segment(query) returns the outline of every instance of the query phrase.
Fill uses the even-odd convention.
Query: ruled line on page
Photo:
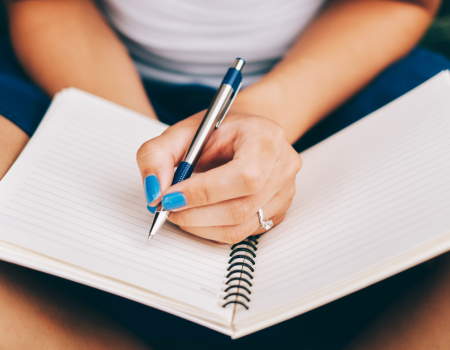
[[[78,140],[81,140],[82,143],[85,138],[87,140],[90,133],[91,138],[91,142],[95,134],[95,144],[104,145],[113,150],[126,154],[135,154],[140,145],[139,142],[136,142],[137,138],[132,138],[123,133],[115,137],[111,136],[110,133],[99,130],[91,130],[88,128],[83,129],[81,128],[70,128],[69,124],[65,132],[70,134],[74,136],[78,136]],[[148,140],[143,139],[143,142]],[[148,138],[151,138],[150,134]],[[132,152],[130,146],[132,146]]]
[[[273,268],[277,261],[285,261],[289,258],[288,251],[292,250],[297,246],[303,245],[306,241],[314,239],[321,235],[325,234],[332,231],[340,226],[344,225],[349,222],[363,215],[369,214],[371,210],[382,208],[386,205],[383,202],[378,206],[370,209],[364,212],[357,216],[351,215],[350,213],[346,213],[346,216],[352,217],[348,221],[342,222],[326,231],[321,233],[317,231],[324,227],[328,226],[334,222],[342,219],[342,217],[339,217],[331,221],[314,226],[307,231],[302,231],[302,234],[296,237],[295,240],[290,239],[290,246],[287,250],[283,248],[284,244],[276,247],[272,247],[271,250],[273,254],[265,258],[261,264],[269,265]],[[287,233],[286,237],[291,236],[295,231],[295,226],[290,228],[284,228],[284,232]],[[280,256],[280,258],[274,262],[270,262],[272,258],[277,257],[275,256]],[[403,194],[405,195],[395,198],[398,199],[407,196],[407,194]],[[317,232],[315,235],[310,237],[307,235]],[[281,248],[282,249],[281,253],[276,251]],[[444,177],[448,175],[448,172],[444,174]],[[359,225],[360,224],[355,224],[355,227]],[[340,232],[336,232],[337,235]]]
[[[391,208],[378,212],[371,217],[365,215],[377,209],[381,209],[385,207],[385,203],[381,203],[379,206],[365,212],[361,212],[348,220],[330,228],[325,231],[304,238],[307,234],[303,235],[296,240],[291,242],[290,248],[284,250],[283,257],[279,252],[270,258],[277,256],[280,257],[274,262],[269,259],[264,259],[258,267],[264,273],[258,281],[260,286],[270,278],[272,272],[279,274],[280,269],[286,274],[296,269],[298,265],[301,265],[301,260],[307,256],[302,252],[309,252],[315,255],[319,259],[322,257],[317,255],[323,250],[336,246],[336,240],[341,244],[343,239],[352,239],[351,243],[356,242],[361,237],[362,233],[357,236],[352,235],[352,229],[357,229],[368,234],[372,233],[373,224],[368,221],[380,215],[386,214],[382,219],[386,221],[398,217],[403,213],[411,212],[416,206],[402,206],[403,210],[393,212]],[[363,215],[365,219],[366,225],[361,225],[361,222],[357,222],[352,226],[348,226],[339,231],[335,230],[339,227],[353,222]],[[412,218],[423,209],[419,208],[415,212],[407,217]],[[306,245],[310,241],[316,240],[319,236],[321,240],[311,245]],[[414,198],[405,200],[407,203],[416,198],[423,198],[423,194]],[[320,246],[321,248],[314,251],[311,249],[315,246]],[[440,186],[430,189],[439,192]],[[441,179],[450,176],[448,171]],[[308,233],[314,232],[321,227],[317,227]],[[295,257],[295,261],[294,265],[291,260]],[[377,230],[389,227],[388,225]],[[340,234],[346,234],[345,238]],[[298,257],[301,253],[301,258]],[[284,267],[289,265],[289,268]],[[283,264],[276,264],[280,262]]]
[[[103,180],[108,182],[112,182],[120,185],[120,186],[128,188],[130,190],[122,189],[120,190],[129,194],[133,191],[133,196],[137,198],[143,198],[143,189],[139,190],[130,186],[129,186],[117,181],[121,180],[124,181],[126,177],[122,178],[121,176],[116,174],[112,177],[105,177],[108,173],[108,172],[105,172],[97,166],[93,165],[92,163],[86,162],[81,161],[72,157],[63,157],[59,154],[55,154],[54,152],[48,152],[51,154],[47,154],[45,158],[57,163],[58,164],[62,164],[70,166],[77,170],[83,169],[83,172],[93,175],[99,180],[97,182]],[[116,169],[109,167],[109,173],[109,174],[116,172]],[[132,179],[138,175],[135,173],[130,173],[129,178]],[[75,166],[70,163],[75,163]]]
[[[49,166],[56,168],[62,171],[66,171],[59,167],[58,167],[53,164],[42,161],[41,164],[46,164],[47,167],[37,166],[35,167],[44,171],[48,171],[49,173],[54,174],[61,176],[65,176],[65,179],[68,179],[81,185],[94,190],[102,191],[94,184],[105,185],[102,183],[85,176],[77,174],[77,181],[72,176],[71,178],[71,174],[67,174],[62,175],[48,169]],[[130,197],[138,199],[138,201],[133,201],[127,198],[119,196],[110,192],[101,191],[103,192],[122,201],[126,201],[137,205],[141,207],[143,206],[142,204],[143,196],[142,198],[134,196],[130,196]],[[70,185],[66,182],[58,181],[59,183],[81,190],[84,190],[80,188]],[[112,187],[110,186],[105,186],[118,191],[116,192],[121,192],[128,196],[128,193]],[[90,184],[78,181],[81,179],[89,180]],[[49,177],[51,179],[56,182],[57,180]],[[33,172],[36,173],[36,171]]]
[[[346,133],[352,133],[351,137],[346,140],[342,139],[339,142],[339,151],[352,153],[352,158],[348,158],[330,159],[336,166],[345,168],[349,165],[355,164],[354,160],[357,161],[364,161],[367,155],[372,152],[376,153],[381,150],[385,150],[388,144],[396,145],[404,143],[405,134],[411,133],[415,133],[422,128],[426,129],[431,128],[433,123],[441,123],[440,112],[435,110],[429,119],[430,123],[420,118],[426,111],[413,111],[407,118],[389,119],[389,128],[386,128],[380,138],[374,137],[369,129],[363,130],[359,135],[355,135],[352,130],[357,127],[362,121],[358,121],[348,127],[341,132]],[[329,142],[333,142],[334,135],[321,144],[317,145],[301,153],[308,154],[314,148],[322,148],[329,153],[330,149],[325,145]],[[373,122],[365,117],[364,124],[369,124],[378,123],[377,119]],[[356,150],[354,147],[355,140],[362,144]],[[380,110],[374,113],[380,120]],[[320,183],[322,173],[317,174]]]
[[[82,143],[70,142],[74,140],[66,138],[62,135],[61,138],[56,139],[57,141],[57,145],[64,148],[69,151],[78,152],[74,149],[80,150],[78,153],[83,152],[84,155],[86,151],[87,152],[96,159],[102,158],[108,161],[119,161],[124,164],[137,165],[135,158],[130,159],[129,154],[124,155],[120,154],[113,149],[104,147],[101,147],[97,144],[89,142],[89,140],[86,140]]]
[[[50,199],[45,200],[55,203],[59,208],[50,207],[41,201],[33,201],[32,199],[28,199],[28,201],[36,203],[41,206],[49,208],[49,212],[46,214],[56,217],[58,216],[48,213],[56,211],[61,213],[67,215],[75,217],[74,212],[79,212],[86,216],[91,217],[100,221],[105,222],[106,221],[102,218],[94,215],[90,213],[85,212],[81,212],[75,208],[68,206],[63,203],[57,202]],[[128,227],[120,225],[111,221],[108,221],[108,224],[113,225],[124,230],[127,232],[133,232],[139,236],[146,237],[148,229],[145,226],[143,232],[134,231]],[[218,262],[223,262],[223,259],[221,259],[196,253],[189,249],[183,248],[185,244],[177,248],[192,253],[190,254],[199,255],[206,259],[209,259]],[[206,251],[211,254],[218,255],[217,252],[212,253],[210,250],[206,250],[201,248],[195,248]],[[131,235],[127,235],[127,237],[138,241],[136,236]],[[25,201],[28,198],[16,194],[16,197],[23,198]],[[64,208],[70,209],[71,212],[64,211],[61,207],[66,207]],[[82,219],[87,222],[86,218],[77,217],[79,219]],[[119,219],[120,220],[129,224],[131,222]],[[110,229],[110,228],[102,226],[106,229]],[[15,202],[12,199],[11,202]],[[87,208],[93,210],[95,209],[89,208]],[[119,233],[122,235],[124,233]],[[196,246],[190,245],[194,247]],[[225,255],[219,254],[223,256]]]
[[[131,236],[125,236],[122,232],[118,232],[118,237],[128,238],[126,239],[117,239],[119,238],[112,239],[112,237],[104,233],[102,233],[91,228],[82,225],[78,222],[70,221],[69,220],[70,224],[78,226],[84,229],[90,230],[90,231],[108,239],[99,241],[93,236],[89,236],[83,235],[91,239],[100,242],[109,246],[113,243],[119,242],[120,240],[121,245],[124,244],[133,248],[142,250],[145,242],[137,240]],[[181,254],[178,252],[175,254],[173,250],[168,249],[159,246],[158,249],[149,249],[152,250],[163,250],[169,253],[175,255],[168,259],[177,261],[177,256],[178,256],[200,263],[205,263],[205,259],[210,259],[203,255],[191,252],[191,251],[183,249],[178,246],[177,245],[177,249],[182,250],[191,254],[189,255],[185,255]],[[55,215],[49,214],[49,213],[35,208],[28,205],[28,206],[23,203],[12,201],[12,203],[16,203],[22,206],[32,209],[41,213],[57,219],[63,221],[64,221],[56,212]],[[102,226],[94,222],[84,219],[83,222],[92,224],[109,231],[117,233],[117,232],[108,227]],[[215,262],[220,263],[216,266],[211,262],[206,266],[216,269],[222,270],[222,267],[216,267],[220,265],[225,264],[225,261],[221,261],[213,260]],[[71,215],[65,212],[59,211],[62,214],[70,216],[77,218],[75,215]],[[19,208],[15,208],[7,207],[13,210],[18,211],[23,213]],[[137,244],[128,244],[127,241],[132,240]],[[39,217],[33,216],[47,222],[52,223],[51,221],[45,220]],[[160,241],[162,244],[171,246],[172,245]],[[190,255],[191,255],[203,258],[200,260]],[[156,252],[154,254],[163,256]],[[167,254],[165,258],[167,258]],[[148,246],[147,249],[148,252]]]
[[[345,151],[342,151],[343,155],[334,161],[333,166],[333,170],[337,173],[342,173],[342,170],[358,168],[362,165],[376,161],[383,160],[386,155],[388,149],[396,149],[400,147],[399,149],[408,149],[408,145],[405,145],[405,140],[411,139],[411,137],[416,137],[421,140],[421,136],[436,128],[437,125],[442,125],[443,123],[441,116],[437,114],[430,117],[430,124],[425,121],[405,127],[401,134],[397,136],[398,132],[395,132],[396,136],[393,140],[385,139],[381,143],[379,142],[373,141],[373,147],[367,146],[352,152],[352,157],[345,157]],[[315,186],[319,186],[329,182],[331,173],[318,171],[318,173],[315,184],[312,184],[311,190],[315,190]]]
[[[124,205],[123,201],[130,201],[121,197],[120,196],[121,201],[114,201],[108,198],[99,196],[98,194],[93,198],[97,198],[103,201],[111,202],[112,203],[128,209],[137,213],[141,214],[145,213],[146,214],[147,209],[144,209],[138,210],[134,208]],[[43,175],[43,174],[32,171],[31,174],[36,174],[53,181],[56,182],[63,184],[64,186],[72,188],[85,193],[89,193],[82,189],[77,188],[70,185],[66,183],[62,182],[50,177]],[[94,199],[89,199],[78,194],[65,190],[59,189],[59,190],[67,193],[87,200],[97,204],[102,204],[97,201],[92,200]],[[29,178],[37,182],[43,183],[44,182],[40,181],[33,177]],[[139,204],[139,207],[142,208],[142,204]],[[47,169],[42,169],[45,170]],[[135,202],[130,202],[133,203]]]
[[[414,160],[418,153],[423,153],[437,146],[437,141],[442,141],[441,144],[447,144],[449,141],[448,134],[443,134],[435,137],[429,135],[427,142],[414,147],[406,145],[402,148],[400,147],[395,151],[402,151],[404,148],[409,150],[399,153],[392,152],[389,156],[384,156],[379,162],[375,161],[367,167],[363,166],[363,162],[359,163],[360,171],[356,173],[350,167],[341,172],[333,170],[334,177],[327,181],[323,181],[321,186],[315,188],[308,185],[307,192],[303,192],[304,196],[309,194],[313,195],[307,203],[308,209],[305,213],[306,216],[308,212],[313,211],[320,205],[323,198],[330,198],[329,191],[337,192],[346,189],[349,193],[356,184],[364,185],[370,179],[374,177],[375,169],[377,174],[381,174],[383,176],[378,176],[375,180],[395,171],[398,168],[399,156],[402,163],[411,158],[411,162],[406,163],[405,166],[411,164]],[[353,181],[346,181],[345,184],[338,187],[335,185],[346,174],[357,178]],[[295,203],[301,200],[301,205],[306,205],[306,202],[298,198]],[[382,173],[382,170],[391,170],[386,173]],[[421,138],[416,141],[422,141]]]
[[[97,241],[103,248],[108,247],[114,247],[114,249],[119,249],[120,254],[117,256],[125,256],[125,252],[122,250],[126,247],[131,247],[133,250],[127,250],[128,252],[133,253],[132,257],[139,253],[144,259],[146,255],[142,255],[138,252],[142,250],[145,254],[143,247],[148,248],[144,241],[139,242],[136,238],[124,235],[120,232],[115,239],[109,235],[82,224],[80,223],[91,224],[110,233],[117,232],[108,227],[103,226],[91,221],[85,219],[81,221],[68,221],[64,219],[64,215],[71,216],[76,219],[80,218],[69,213],[52,209],[52,214],[47,211],[41,210],[21,202],[11,201],[11,203],[15,203],[19,205],[15,208],[11,207],[7,207],[10,209],[27,215],[51,224],[54,224],[65,229],[68,227],[58,224],[57,225],[56,221],[66,222],[79,227],[85,230],[89,230],[90,235],[80,234],[90,240]],[[204,265],[206,257],[205,256],[187,251],[190,255],[185,255],[178,253],[174,255],[174,251],[163,247],[158,247],[158,249],[151,249],[153,254],[159,255],[164,260],[176,262],[179,256]],[[32,215],[20,209],[26,207],[40,213],[40,216]],[[157,251],[164,251],[173,255],[170,259],[166,256],[162,255]],[[224,270],[220,268],[211,264],[209,264],[204,266],[200,265],[202,267],[215,268],[213,269]],[[43,216],[47,216],[54,219],[50,220],[45,220]],[[226,261],[219,262],[219,266],[225,265]],[[129,244],[130,240],[135,242],[135,244]],[[91,235],[92,233],[99,235],[99,237]],[[38,203],[41,207],[45,207],[45,205]],[[192,255],[197,255],[198,258],[194,258]],[[101,236],[105,239],[98,240]],[[163,242],[162,244],[171,246]],[[183,250],[182,248],[177,247],[178,249]],[[116,245],[120,242],[120,246]],[[148,259],[153,260],[149,256]],[[121,239],[121,237],[125,238],[127,239]]]
[[[115,135],[120,136],[125,135],[131,139],[140,138],[148,134],[149,124],[145,122],[141,123],[142,129],[138,127],[134,124],[132,126],[126,123],[121,123],[121,129],[115,128],[113,123],[103,123],[102,121],[98,121],[95,114],[90,112],[78,115],[75,111],[71,114],[77,114],[77,116],[70,119],[68,126],[70,127],[75,125],[88,130],[90,132],[95,132],[101,130],[106,131],[108,135]],[[119,119],[122,117],[118,117]],[[86,128],[86,124],[88,127]]]
[[[412,153],[413,151],[408,144],[398,145],[397,147],[386,142],[386,150],[378,149],[372,153],[367,155],[363,160],[354,159],[353,166],[349,166],[338,168],[333,165],[333,173],[323,172],[327,175],[316,179],[316,185],[308,188],[310,193],[314,193],[318,195],[323,193],[328,188],[333,186],[326,186],[331,185],[350,173],[356,168],[363,174],[378,166],[383,165],[385,169],[390,166],[389,162],[400,157],[404,160],[403,154]],[[426,149],[434,146],[434,137],[444,139],[446,132],[444,131],[438,135],[428,134],[422,131],[421,136],[417,136],[415,139],[415,149]],[[388,149],[391,150],[395,150],[396,153],[390,153],[386,155]],[[428,144],[433,146],[423,147]],[[408,135],[409,139],[414,135]],[[352,157],[342,157],[345,158],[353,158],[353,154]],[[368,170],[366,164],[370,165]],[[440,125],[443,126],[442,120]],[[356,177],[357,174],[352,173]],[[420,140],[423,143],[419,143]]]
[[[125,262],[125,261],[129,261],[133,263],[131,267],[145,273],[146,275],[164,279],[168,280],[175,284],[186,286],[186,284],[180,283],[167,278],[170,275],[175,276],[166,269],[157,268],[154,263],[150,265],[151,264],[146,264],[142,261],[137,261],[128,257],[123,256],[115,254],[110,251],[103,249],[106,247],[103,241],[101,245],[94,245],[87,243],[84,241],[79,241],[83,246],[88,246],[92,248],[99,252],[101,251],[120,259],[121,264]],[[51,231],[55,234],[60,235],[60,232],[56,232],[48,228],[48,226],[41,226],[37,224],[28,222],[29,221],[23,220],[26,222],[38,228],[39,228]],[[186,274],[181,274],[177,275],[177,279],[185,280],[185,281],[196,284],[200,282],[195,281],[186,277]],[[149,269],[142,269],[138,266],[147,267],[151,267],[151,272],[160,272],[166,277],[161,277],[161,275],[157,275],[153,273],[149,273]],[[79,232],[70,229],[66,227],[61,226],[54,223],[50,223],[55,226],[59,226],[67,231],[71,231],[79,236]],[[215,281],[215,288],[219,287],[221,284]],[[176,267],[180,272],[182,266],[178,264]],[[201,283],[206,287],[211,287],[211,284],[207,284]],[[15,218],[7,214],[3,213],[2,214],[10,217]],[[98,255],[90,253],[95,257],[99,257]],[[109,259],[104,256],[102,256],[101,259]],[[26,212],[16,211],[22,214]],[[52,238],[46,236],[46,238],[52,240]],[[77,240],[72,237],[69,237],[73,240]],[[38,217],[34,217],[36,218],[45,221]],[[30,215],[28,215],[32,217],[34,216]]]
[[[309,226],[311,226],[320,221],[323,222],[323,218],[317,219],[311,222],[310,220],[326,212],[328,217],[345,209],[359,202],[364,202],[367,198],[365,197],[356,202],[352,202],[346,207],[340,207],[333,212],[329,213],[329,209],[325,206],[324,210],[316,211],[314,215],[309,216],[298,213],[283,223],[285,230],[295,227],[298,229],[303,229]],[[405,187],[398,187],[399,183],[416,177],[421,172],[415,173],[410,176],[405,177],[405,174],[409,174],[409,170],[387,179],[384,178],[383,184],[378,184],[367,188],[363,191],[354,193],[357,189],[364,188],[364,185],[350,191],[345,190],[345,195],[348,192],[355,194],[347,198],[343,201],[332,202],[334,205],[341,204],[359,196],[372,190],[375,188],[380,188],[379,191],[397,187],[398,191]],[[271,250],[260,254],[262,256],[269,254],[276,248],[271,245],[280,241],[275,238],[282,234],[284,238],[288,237],[283,233],[279,232],[273,234],[266,240],[265,245],[271,246]],[[432,160],[436,160],[441,159],[442,155],[429,159],[429,154],[421,158],[428,158],[427,162],[421,164],[413,161],[415,165],[427,165]],[[387,187],[383,186],[386,181],[390,181],[396,178],[400,180]],[[450,155],[450,151],[446,151],[443,155]],[[413,183],[423,180],[422,177]],[[399,169],[395,169],[390,173],[394,173]],[[302,224],[308,222],[305,226]],[[447,149],[446,147],[441,149]],[[417,161],[420,158],[416,158]],[[343,194],[340,193],[341,197]],[[395,193],[396,191],[391,192]]]
[[[146,218],[140,218],[129,214],[98,202],[84,196],[82,196],[66,191],[62,189],[58,188],[58,190],[66,193],[70,195],[103,207],[109,211],[113,211],[142,221],[144,224],[148,224],[147,226],[139,226],[147,230],[148,230],[150,219],[150,213],[145,209],[146,214],[142,214]],[[192,237],[185,236],[188,240],[184,239],[184,241],[179,239],[178,240],[172,237],[170,239],[176,240],[182,243],[205,251],[212,252],[210,248],[206,249],[204,240],[198,239],[194,241],[198,242],[202,244],[192,244]],[[217,255],[217,249],[223,250],[223,255],[228,255],[230,250],[229,246],[222,247],[221,245],[206,242],[208,246],[213,246],[216,250]],[[40,186],[34,186],[28,183],[24,183],[26,185],[47,193],[52,194],[63,199],[71,201],[68,197],[63,196],[59,196],[51,192],[45,190]],[[22,189],[22,191],[32,194],[34,193]],[[130,228],[126,228],[122,226],[119,227],[130,230]],[[92,207],[88,207],[93,210],[97,210]],[[44,185],[48,185],[46,183],[40,182]],[[171,232],[178,233],[176,230]],[[140,234],[139,232],[135,231],[133,232]],[[113,213],[111,216],[116,217]],[[116,204],[121,205],[120,202]],[[129,223],[132,221],[125,221]],[[32,180],[39,182],[35,179]],[[53,182],[57,181],[52,179]],[[92,198],[98,198],[96,196]],[[132,209],[131,210],[138,212]],[[60,203],[53,201],[56,203]]]
[[[358,176],[359,180],[348,182],[338,187],[334,186],[329,186],[333,188],[331,193],[351,193],[355,190],[363,187],[368,184],[372,185],[377,180],[383,179],[390,174],[397,172],[399,167],[398,166],[399,161],[393,163],[395,164],[388,163],[384,166],[380,166],[376,162],[373,167],[367,168],[364,172],[360,172]],[[443,150],[450,142],[449,134],[448,132],[439,138],[437,137],[433,138],[431,146],[414,148],[409,151],[410,155],[406,158],[403,153],[401,160],[403,162],[408,159],[412,160],[402,165],[405,169],[407,165],[421,165],[415,162],[429,157],[429,154],[424,154],[419,157],[417,155],[428,150],[435,152],[436,146],[441,145]],[[301,201],[303,205],[307,205],[308,209],[304,210],[301,210],[302,216],[306,216],[311,212],[316,212],[317,208],[323,205],[323,198],[330,199],[330,191],[327,195],[319,191],[311,191],[311,187],[307,186],[308,192],[314,197],[307,200],[309,201],[304,201],[305,193],[302,192],[303,196],[298,198],[295,204],[299,201]],[[299,189],[302,190],[301,181],[301,176],[300,178]],[[431,158],[436,160],[439,156]],[[383,174],[383,170],[389,170]],[[356,188],[356,184],[362,184]],[[286,221],[291,220],[288,217]],[[380,173],[382,175],[375,175]],[[363,176],[368,174],[370,176]]]
[[[27,184],[31,187],[33,187],[37,190],[46,193],[64,200],[67,204],[67,202],[82,206],[86,209],[90,211],[95,211],[116,220],[119,220],[132,226],[146,230],[149,227],[141,225],[140,225],[130,220],[126,220],[124,219],[118,218],[110,211],[101,211],[97,209],[92,206],[83,205],[79,203],[69,199],[66,197],[58,195],[49,191],[43,190],[42,188],[34,186]],[[52,201],[59,204],[58,205],[64,206],[71,209],[72,210],[76,210],[75,208],[67,206],[66,204],[60,202]],[[94,215],[90,214],[85,214],[91,216],[95,217]],[[46,200],[51,201],[53,200],[46,198]],[[145,220],[140,219],[141,222]],[[27,193],[33,193],[31,192],[27,191],[29,192]],[[103,217],[102,220],[104,220]]]
[[[268,287],[259,289],[258,290],[258,301],[262,300],[279,291],[279,290],[288,288],[298,284],[300,282],[304,281],[304,279],[295,279],[298,277],[310,271],[313,276],[317,271],[317,266],[328,266],[331,268],[325,270],[331,271],[337,264],[342,264],[348,261],[353,260],[359,256],[363,256],[366,251],[376,248],[378,246],[386,245],[391,241],[393,241],[399,238],[399,236],[395,236],[382,242],[382,238],[389,236],[395,230],[391,230],[380,236],[376,237],[368,243],[374,242],[375,244],[371,246],[367,246],[367,242],[362,243],[350,252],[357,252],[361,253],[353,257],[347,251],[341,250],[335,250],[342,253],[337,257],[333,257],[326,261],[321,260],[321,264],[300,272],[293,276],[283,276],[286,278],[276,283],[271,283]],[[444,215],[448,212],[449,206],[437,211],[431,211],[427,214],[440,214]],[[405,228],[411,226],[411,224],[418,223],[424,217],[416,216],[415,219],[400,228]],[[289,282],[281,288],[277,288],[282,282]],[[265,290],[272,290],[265,295],[261,292]],[[340,261],[336,259],[341,257],[347,258]],[[447,204],[449,201],[444,201],[440,204]],[[405,231],[403,235],[407,235],[409,233]],[[257,288],[256,286],[255,291],[256,293]]]
[[[106,206],[98,201],[100,199],[104,200],[128,209],[133,211],[133,212],[142,214],[145,218],[140,218],[130,215],[132,217],[142,220],[149,223],[150,218],[154,215],[151,215],[146,208],[138,211],[130,207],[124,205],[118,201],[112,201],[109,199],[98,195],[98,193],[94,196],[91,195],[90,198],[76,194],[72,192],[58,188],[58,191],[64,192],[68,194],[104,207],[118,212],[125,215],[129,215],[129,214],[115,209],[109,206]],[[171,230],[167,227],[164,229],[177,234],[178,236],[181,235],[188,239],[183,240],[185,241],[178,240],[184,244],[195,246],[191,243],[193,240],[199,243],[204,247],[206,245],[225,251],[227,255],[230,251],[230,245],[220,245],[194,236],[181,233],[179,231]],[[74,187],[66,183],[61,182],[53,178],[48,177],[53,183],[58,182],[64,185],[65,188],[69,187],[73,188],[79,192],[83,192],[89,195],[91,193],[77,187]],[[29,183],[23,183],[26,185],[38,189],[43,190],[42,187],[34,186]],[[42,184],[47,185],[47,184],[38,180],[34,178],[30,178],[30,180],[42,183]],[[32,194],[33,193],[22,189],[22,191]],[[174,237],[170,237],[170,239],[176,240]],[[145,206],[140,205],[141,209]],[[126,199],[120,198],[122,201]],[[96,200],[91,199],[95,198]],[[164,235],[163,233],[160,234]]]
[[[89,147],[98,149],[103,151],[110,150],[108,151],[119,156],[114,159],[119,160],[125,160],[125,162],[129,163],[129,161],[124,159],[126,159],[129,157],[131,152],[123,149],[124,148],[117,144],[110,144],[110,142],[101,142],[101,140],[92,140],[88,138],[86,134],[79,130],[66,130],[59,135],[55,140],[55,143],[65,143],[66,139],[72,146],[75,142],[75,146],[78,147],[78,143],[81,145],[85,145]],[[78,138],[82,138],[84,140],[82,142],[78,142],[78,139],[73,136],[78,136]],[[87,151],[86,147],[81,147],[79,148]]]
[[[147,270],[140,269],[136,264],[133,264],[132,268],[138,270],[146,275],[151,276],[160,280],[167,280],[165,281],[184,287],[182,288],[187,288],[198,294],[203,298],[206,294],[198,291],[199,282],[195,282],[191,283],[191,281],[186,279],[185,280],[189,281],[189,285],[174,282],[174,281],[166,277],[155,275],[149,274]],[[42,236],[41,234],[34,231],[31,232],[35,235],[44,237],[46,239],[51,239],[46,236]],[[105,257],[101,257],[101,259],[117,262],[117,261]],[[8,221],[8,225],[14,226],[23,229],[22,227],[12,224]],[[71,250],[72,249],[83,251],[81,249],[69,246]],[[98,247],[94,246],[90,246],[97,251]],[[204,287],[211,288],[211,285],[203,285]],[[122,258],[121,263],[125,263]],[[2,213],[0,216],[4,215],[9,216]],[[52,233],[58,234],[56,231]],[[213,298],[210,294],[208,296]],[[193,285],[191,284],[195,284],[195,288]],[[2,221],[0,217],[0,222]],[[48,230],[47,228],[44,229]]]
[[[71,192],[66,190],[66,188],[71,186],[67,184],[50,178],[53,183],[57,182],[59,184],[64,185],[64,189],[51,185],[47,182],[34,178],[30,177],[27,182],[24,182],[24,186],[28,186],[47,193],[53,194],[55,193],[42,189],[45,187],[49,187],[50,189],[54,189],[59,192],[63,192],[69,195],[77,197],[80,199],[85,200],[91,202],[96,205],[109,209],[121,214],[126,215],[131,218],[141,221],[145,225],[148,223],[150,213],[145,213],[145,211],[140,212],[133,209],[128,209],[140,214],[142,215],[140,217],[115,209],[112,207],[98,201],[95,201],[84,196],[77,195]],[[66,198],[63,196],[59,195],[60,198]],[[143,228],[148,227],[146,226],[140,226]],[[85,193],[89,194],[89,192],[84,191]],[[91,194],[90,198],[94,197]],[[111,217],[114,214],[110,214]],[[80,189],[77,191],[82,191]],[[29,183],[33,182],[34,184]]]
[[[130,182],[130,178],[136,177],[136,175],[139,175],[138,168],[136,163],[132,163],[135,167],[134,171],[124,171],[123,164],[120,166],[112,166],[113,162],[100,159],[96,159],[90,155],[86,155],[69,149],[63,146],[58,144],[56,149],[51,150],[47,155],[47,157],[52,159],[57,162],[61,162],[61,158],[65,160],[70,160],[71,166],[75,168],[82,168],[86,166],[101,173],[101,177],[108,176],[107,180],[118,183],[123,186],[128,187],[125,183]],[[111,174],[115,174],[112,177]]]

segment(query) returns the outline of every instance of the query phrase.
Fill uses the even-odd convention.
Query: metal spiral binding
[[[259,236],[251,236],[243,241],[233,245],[231,249],[229,264],[226,275],[227,281],[225,282],[226,286],[223,292],[227,293],[223,298],[225,301],[222,307],[225,307],[231,304],[237,304],[242,305],[245,309],[249,309],[247,304],[251,301],[250,297],[254,270],[258,240]],[[234,297],[234,300],[226,300],[232,297]],[[237,281],[237,284],[232,284],[230,283]]]

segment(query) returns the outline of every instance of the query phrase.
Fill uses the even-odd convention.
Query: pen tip
[[[167,219],[168,212],[162,209],[162,207],[156,211],[151,228],[150,229],[148,240],[150,240],[161,228]]]

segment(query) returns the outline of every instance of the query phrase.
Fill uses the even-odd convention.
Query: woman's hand
[[[148,141],[142,145],[137,154],[137,159],[145,187],[148,204],[153,207],[162,202],[164,209],[172,211],[168,219],[188,232],[210,240],[228,243],[237,243],[250,235],[266,232],[259,228],[260,224],[257,213],[259,209],[263,209],[265,220],[272,220],[275,226],[282,221],[295,193],[295,178],[302,165],[301,158],[288,142],[282,128],[277,124],[263,117],[239,114],[230,112],[221,126],[214,131],[195,169],[198,174],[171,187],[175,167],[182,159],[189,146],[204,115],[203,111],[169,128],[160,136]]]

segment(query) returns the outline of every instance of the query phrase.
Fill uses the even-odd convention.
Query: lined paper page
[[[161,133],[166,127],[160,123],[77,90],[72,89],[63,93],[57,98],[37,133],[0,185],[0,239],[63,262],[152,292],[159,296],[164,296],[231,319],[231,311],[217,306],[231,246],[212,243],[190,235],[169,224],[148,243],[147,237],[153,214],[148,212],[139,171],[136,162],[136,152],[143,142]]]
[[[310,298],[326,289],[409,252],[450,232],[450,92],[449,75],[446,71],[408,94],[307,151],[302,154],[304,165],[297,179],[297,193],[285,220],[277,227],[261,237],[250,312],[239,312],[234,319],[238,322],[271,311],[278,310],[296,300]],[[393,273],[387,267],[385,277]]]

